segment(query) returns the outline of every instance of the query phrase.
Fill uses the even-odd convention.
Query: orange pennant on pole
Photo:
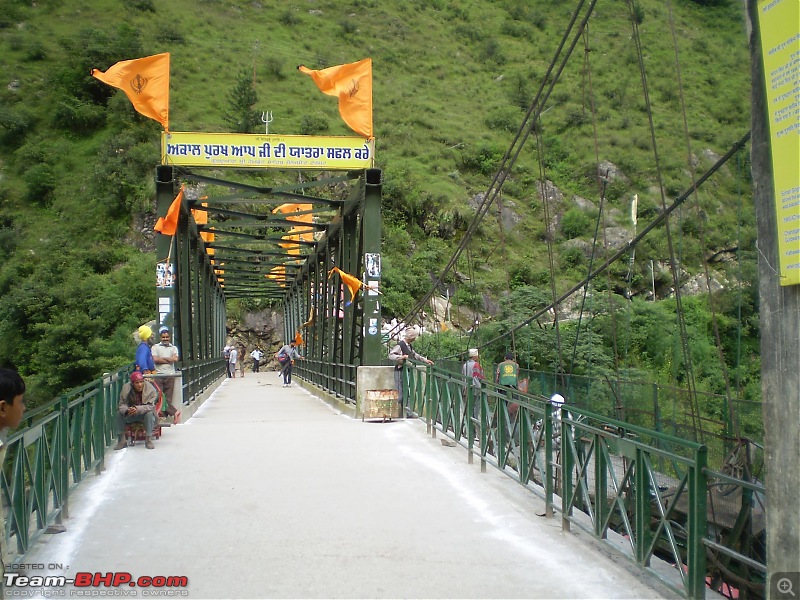
[[[365,284],[356,277],[345,272],[334,266],[328,273],[328,279],[335,273],[339,275],[343,283],[349,288],[351,299],[345,303],[345,306],[349,306],[354,300],[359,289],[364,288],[379,292],[379,291],[372,287]]]
[[[164,235],[174,236],[177,229],[179,216],[184,193],[184,189],[182,185],[178,194],[170,206],[165,217],[160,217],[157,221],[154,227],[154,230]]]
[[[339,111],[342,118],[352,130],[368,139],[373,138],[372,95],[372,62],[370,57],[357,62],[335,66],[320,70],[311,70],[302,65],[298,67],[300,71],[311,76],[317,86],[324,94],[339,97]]]
[[[137,59],[121,61],[113,65],[105,72],[93,68],[91,75],[100,81],[124,91],[132,103],[136,111],[143,115],[161,123],[165,131],[169,131],[169,92],[170,58],[169,52]]]

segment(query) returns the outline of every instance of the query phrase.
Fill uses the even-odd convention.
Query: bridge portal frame
[[[349,301],[350,293],[336,275],[330,278],[329,273],[334,266],[364,281],[367,277],[365,270],[366,254],[376,255],[378,268],[370,273],[368,282],[375,290],[380,288],[381,205],[382,175],[379,168],[348,172],[348,179],[355,180],[348,197],[340,206],[339,214],[325,227],[321,239],[308,245],[312,247],[294,276],[286,279],[281,303],[284,319],[284,340],[292,339],[299,330],[306,341],[306,360],[296,365],[297,374],[337,396],[355,400],[356,368],[361,365],[380,365],[382,358],[380,295],[377,291],[365,290]],[[191,213],[191,201],[185,198],[181,203],[177,231],[174,237],[159,235],[156,241],[157,260],[163,272],[174,274],[174,285],[158,287],[158,323],[170,327],[181,352],[181,369],[184,374],[183,400],[189,402],[225,372],[221,354],[227,337],[225,279],[219,276],[207,249],[224,245],[217,242],[206,243],[199,234],[206,226],[198,226]],[[212,180],[183,169],[179,172],[172,166],[162,165],[157,168],[156,182],[158,215],[165,215],[179,191],[179,179]],[[291,193],[213,179],[214,184],[245,188],[250,195],[288,196],[295,201],[300,200],[306,188],[319,187],[319,180],[293,186]],[[252,289],[253,296],[275,297],[266,291],[270,284],[264,281],[263,290]],[[225,232],[231,235],[249,237],[243,233]]]

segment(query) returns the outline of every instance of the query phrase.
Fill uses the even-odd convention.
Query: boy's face
[[[25,409],[24,398],[24,394],[19,395],[14,397],[13,403],[9,403],[4,400],[0,400],[0,426],[4,427],[15,428],[18,426],[21,420]]]

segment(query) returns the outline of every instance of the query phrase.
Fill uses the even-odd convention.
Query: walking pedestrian
[[[297,346],[296,340],[292,339],[289,343],[285,345],[275,354],[275,358],[279,361],[281,368],[279,375],[283,377],[283,387],[291,387],[291,380],[293,361],[295,358],[300,359],[304,359],[297,350],[296,346]]]

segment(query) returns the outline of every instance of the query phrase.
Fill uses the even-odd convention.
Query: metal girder
[[[313,204],[322,204],[330,206],[339,206],[341,201],[308,196],[291,192],[290,189],[302,189],[307,186],[300,185],[296,186],[268,187],[258,186],[237,182],[233,182],[211,177],[194,174],[186,170],[181,170],[181,175],[184,179],[214,185],[236,189],[246,190],[252,193],[264,196],[276,196],[275,200],[271,199],[262,198],[258,201],[265,204],[282,204],[284,199],[291,199]],[[211,199],[203,201],[211,203]],[[306,187],[314,187],[310,185]]]
[[[338,275],[328,276],[333,266],[379,288],[380,276],[380,209],[381,171],[374,169],[349,173],[345,176],[274,187],[244,184],[179,170],[180,179],[238,190],[236,194],[203,198],[204,207],[195,199],[187,198],[183,203],[172,255],[167,247],[163,254],[176,259],[175,319],[181,350],[188,358],[219,357],[226,338],[224,302],[226,298],[255,298],[282,302],[286,340],[301,332],[306,342],[304,353],[308,359],[297,365],[298,374],[347,399],[355,398],[356,368],[360,365],[381,364],[380,306],[378,293],[360,291],[354,300]],[[303,190],[350,182],[350,192],[346,200],[321,198],[305,195]],[[159,213],[165,212],[178,190],[172,167],[162,167],[159,172],[169,174],[159,197]],[[260,214],[261,206],[282,204],[288,200],[315,206],[294,215]],[[289,228],[301,233],[317,232],[314,241],[284,239],[286,234],[269,232]],[[302,223],[290,216],[326,213],[336,212],[323,223]],[[190,209],[221,217],[223,221],[197,226]],[[367,274],[365,256],[378,257],[378,268]],[[216,234],[213,242],[205,242],[199,234]],[[243,209],[245,204],[256,205],[254,213]],[[252,232],[259,228],[267,232]]]

